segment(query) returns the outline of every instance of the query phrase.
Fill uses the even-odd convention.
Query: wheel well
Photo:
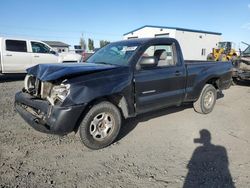
[[[126,118],[128,117],[128,107],[127,102],[124,96],[123,96],[119,94],[115,94],[110,96],[105,96],[92,100],[88,105],[86,109],[87,111],[94,105],[99,103],[103,101],[108,101],[115,105],[121,112],[125,119]]]
[[[212,85],[217,89],[219,89],[219,83],[218,85],[219,78],[211,78],[213,79],[209,79],[206,83],[207,84],[211,84]]]
[[[116,95],[112,95],[107,97],[108,101],[112,103],[116,106],[117,106],[124,118],[126,118],[130,115],[127,114],[129,114],[128,109],[128,105],[126,100],[125,97],[119,94],[114,94]]]
[[[77,123],[74,129],[75,134],[77,132],[79,127],[82,120],[86,114],[90,109],[93,105],[97,104],[103,101],[108,101],[115,105],[120,111],[123,118],[128,118],[128,107],[127,102],[124,96],[123,96],[119,94],[115,94],[115,95],[101,97],[93,100],[89,103],[83,111],[80,117],[79,118]]]

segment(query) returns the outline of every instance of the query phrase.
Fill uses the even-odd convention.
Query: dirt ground
[[[14,94],[22,88],[23,81],[1,81],[0,87],[0,187],[198,187],[250,187],[250,84],[244,84],[240,86],[233,86],[228,90],[224,91],[224,97],[218,99],[214,110],[211,114],[205,115],[197,114],[190,105],[146,114],[127,121],[123,127],[117,142],[102,150],[94,151],[87,149],[81,142],[78,134],[72,134],[62,137],[40,133],[29,127],[14,110],[13,105]]]

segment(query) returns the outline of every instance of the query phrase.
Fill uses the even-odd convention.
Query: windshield
[[[219,48],[226,48],[226,42],[219,42],[218,47]]]
[[[243,53],[243,55],[250,55],[250,46],[248,46],[248,47]]]
[[[135,42],[126,41],[122,41],[122,42],[111,43],[104,47],[99,50],[89,58],[86,62],[89,63],[105,64],[109,64],[123,66],[128,66],[129,60],[135,52],[138,47],[139,44]]]
[[[231,45],[233,45],[229,42],[219,42],[218,47],[219,49],[223,48],[224,49],[231,49]]]

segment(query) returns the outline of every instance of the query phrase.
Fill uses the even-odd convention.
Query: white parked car
[[[11,73],[25,73],[27,68],[31,67],[38,64],[54,63],[73,62],[79,62],[83,59],[79,54],[65,53],[58,54],[58,53],[54,51],[52,47],[43,42],[35,40],[6,37],[0,37],[0,74]]]

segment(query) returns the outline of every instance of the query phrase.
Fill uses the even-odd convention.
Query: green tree
[[[109,41],[105,40],[100,40],[100,48],[104,47],[105,46],[110,43]]]
[[[82,49],[85,50],[86,50],[86,43],[83,37],[80,37],[80,42],[79,43]]]
[[[94,41],[93,40],[89,38],[88,41],[88,48],[90,51],[94,50]]]

